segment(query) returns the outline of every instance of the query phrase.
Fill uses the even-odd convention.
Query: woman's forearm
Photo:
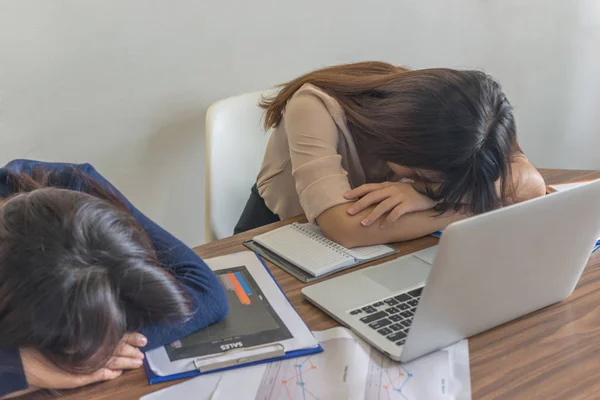
[[[360,223],[371,211],[373,207],[369,207],[356,215],[349,215],[347,211],[352,203],[335,206],[325,211],[317,218],[317,222],[328,238],[348,248],[379,244],[399,242],[418,238],[443,229],[451,223],[467,217],[459,212],[448,211],[441,215],[435,210],[422,211],[405,214],[389,227],[385,228],[379,227],[385,219],[385,215],[369,226],[364,226]]]

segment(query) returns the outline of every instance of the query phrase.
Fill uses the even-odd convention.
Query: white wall
[[[539,167],[600,168],[600,115],[600,51],[600,2],[593,0],[514,0],[506,1],[478,0],[372,0],[235,1],[171,0],[0,0],[0,161],[23,157],[49,160],[90,161],[147,214],[193,246],[203,241],[204,205],[203,118],[208,105],[221,97],[262,89],[324,65],[375,58],[413,67],[446,66],[482,68],[498,78],[515,106],[522,146]]]

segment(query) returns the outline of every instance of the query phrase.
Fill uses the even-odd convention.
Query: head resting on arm
[[[5,200],[0,210],[0,345],[10,347],[33,347],[58,366],[70,372],[87,373],[104,366],[125,333],[138,330],[145,324],[159,322],[183,322],[191,316],[191,309],[188,299],[171,274],[160,266],[148,237],[117,196],[83,175],[79,176],[87,193],[53,187],[61,178],[36,170],[32,175],[16,174],[9,176],[9,182],[16,194]]]
[[[511,202],[514,191],[511,178],[511,162],[521,151],[517,141],[516,126],[512,108],[498,83],[484,72],[443,68],[412,70],[380,62],[362,62],[325,68],[302,76],[282,86],[282,90],[273,98],[263,100],[261,105],[265,110],[265,128],[273,128],[281,122],[287,102],[299,88],[308,83],[318,87],[336,99],[343,109],[348,126],[359,149],[382,161],[388,162],[393,169],[411,171],[414,177],[425,182],[429,196],[440,201],[437,207],[440,211],[452,209],[475,213],[487,211]]]

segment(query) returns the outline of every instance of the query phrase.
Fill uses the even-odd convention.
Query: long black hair
[[[184,321],[191,316],[191,305],[184,292],[169,272],[160,266],[150,240],[131,214],[119,196],[75,169],[70,173],[52,174],[38,168],[31,174],[9,174],[5,182],[13,193],[0,210],[0,347],[33,347],[54,364],[70,372],[83,373],[95,371],[106,363],[126,332],[137,331],[145,324]],[[80,184],[82,191],[64,189],[66,176],[70,182],[75,178]]]

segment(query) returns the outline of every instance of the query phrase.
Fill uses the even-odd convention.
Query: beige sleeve
[[[347,174],[342,165],[342,156],[337,152],[339,137],[338,128],[325,105],[317,96],[307,93],[298,93],[288,102],[284,115],[284,126],[288,136],[292,173],[301,205],[308,220],[312,223],[324,211],[334,206],[348,202],[344,197],[344,193],[351,189]]]

